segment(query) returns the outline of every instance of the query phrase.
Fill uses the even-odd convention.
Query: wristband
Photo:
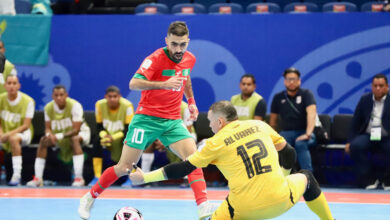
[[[166,179],[163,172],[163,169],[160,168],[160,169],[150,172],[144,174],[144,183],[154,182],[161,181]]]
[[[60,140],[64,138],[64,134],[62,133],[56,133],[55,136],[57,140]]]
[[[191,104],[196,105],[194,97],[189,98],[187,99],[188,103],[188,105],[193,105]]]

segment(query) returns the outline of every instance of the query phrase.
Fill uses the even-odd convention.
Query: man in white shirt
[[[378,177],[372,175],[372,164],[370,160],[369,152],[375,150],[382,150],[390,159],[390,104],[388,80],[384,74],[378,74],[373,77],[372,84],[372,92],[367,93],[362,96],[355,110],[352,122],[349,138],[345,148],[346,152],[351,154],[352,159],[356,162],[356,170],[360,181],[359,185],[365,187],[367,189],[376,189],[380,182]],[[382,185],[385,190],[390,190],[390,160],[386,159],[386,168],[384,176],[382,180]]]

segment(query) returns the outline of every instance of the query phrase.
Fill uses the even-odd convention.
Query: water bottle
[[[0,182],[1,184],[5,182],[6,182],[6,170],[4,166],[1,166],[0,169]]]

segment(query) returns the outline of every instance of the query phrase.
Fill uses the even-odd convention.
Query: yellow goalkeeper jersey
[[[230,189],[228,200],[230,204],[236,212],[243,212],[247,213],[253,210],[268,207],[289,197],[290,195],[288,184],[283,174],[278,161],[278,154],[274,145],[286,141],[281,136],[266,123],[258,120],[254,120],[240,121],[236,120],[227,125],[211,138],[207,140],[205,145],[195,153],[188,158],[189,162],[197,167],[205,167],[209,164],[215,164],[228,181],[228,185]]]

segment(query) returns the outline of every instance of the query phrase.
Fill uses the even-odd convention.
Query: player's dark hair
[[[6,60],[6,56],[5,58],[4,54],[0,53],[0,73],[3,73],[4,71],[5,64]]]
[[[380,73],[378,74],[377,74],[373,77],[373,81],[375,79],[384,79],[386,83],[387,86],[388,84],[388,80],[386,76],[384,74]]]
[[[211,106],[209,110],[213,112],[215,114],[222,114],[225,118],[226,120],[230,122],[238,119],[237,111],[236,110],[234,106],[228,101],[218,101]]]
[[[283,73],[283,77],[286,78],[286,75],[290,73],[295,73],[298,77],[299,79],[301,74],[299,70],[293,67],[291,67],[286,69],[285,69]]]
[[[168,31],[167,35],[169,36],[171,34],[177,36],[182,36],[189,35],[189,31],[187,26],[185,22],[183,21],[176,21],[171,23],[168,29]]]
[[[54,92],[56,90],[63,89],[66,93],[67,91],[64,85],[59,84],[55,86],[54,85],[52,92]]]
[[[255,83],[256,85],[256,80],[253,74],[248,73],[246,74],[245,74],[241,77],[240,82],[241,82],[243,78],[251,78],[254,85]]]
[[[110,86],[106,89],[105,94],[107,94],[111,92],[115,92],[119,94],[120,94],[120,89],[116,86],[112,85]]]

